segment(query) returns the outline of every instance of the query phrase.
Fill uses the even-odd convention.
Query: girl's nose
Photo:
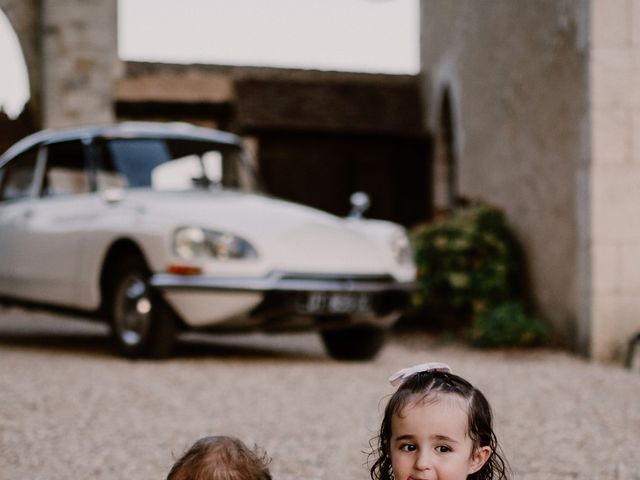
[[[421,450],[419,454],[417,455],[415,464],[415,468],[420,471],[425,470],[430,470],[432,466],[432,457],[431,453],[427,450]]]

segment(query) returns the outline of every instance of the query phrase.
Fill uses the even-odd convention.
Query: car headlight
[[[407,235],[404,231],[397,231],[391,238],[391,248],[393,252],[394,256],[396,260],[399,264],[409,264],[413,263],[413,252],[411,244],[409,239]]]
[[[184,227],[176,230],[174,235],[173,244],[174,252],[180,257],[186,260],[191,260],[203,258],[214,258],[220,260],[258,258],[257,252],[253,246],[246,240],[240,237],[230,233],[210,230],[197,227]]]

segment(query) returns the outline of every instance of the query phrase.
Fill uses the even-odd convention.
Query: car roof
[[[137,137],[152,138],[166,138],[210,141],[222,144],[235,145],[240,145],[240,139],[237,135],[227,132],[180,122],[165,123],[161,122],[122,122],[99,126],[89,126],[61,129],[49,129],[40,131],[23,138],[13,145],[0,156],[0,166],[8,159],[13,157],[36,145],[64,141],[93,138],[97,137],[106,138],[133,138]]]

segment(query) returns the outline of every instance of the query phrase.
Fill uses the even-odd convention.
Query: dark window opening
[[[79,141],[67,141],[48,145],[47,150],[47,163],[46,170],[42,192],[42,196],[54,196],[86,193],[90,191],[83,144]]]

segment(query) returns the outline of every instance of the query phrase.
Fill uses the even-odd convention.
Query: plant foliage
[[[526,314],[522,301],[523,291],[521,280],[524,276],[525,263],[521,248],[507,225],[502,211],[483,203],[475,203],[457,211],[449,217],[415,227],[411,233],[418,272],[419,289],[414,300],[416,308],[425,312],[447,312],[447,323],[452,319],[472,325],[470,336],[475,343],[485,345],[531,345],[541,341],[546,335],[545,323]]]
[[[471,340],[477,345],[485,347],[494,347],[513,346],[524,347],[538,345],[545,341],[548,334],[548,325],[537,318],[527,314],[521,302],[509,300],[491,309],[476,315],[473,320],[473,324],[470,333]]]
[[[416,300],[419,305],[452,307],[458,314],[469,315],[483,311],[517,294],[518,286],[518,250],[512,235],[508,229],[502,212],[485,204],[474,204],[457,212],[453,215],[435,222],[418,226],[412,232],[412,238],[418,270],[418,281],[421,287]]]

